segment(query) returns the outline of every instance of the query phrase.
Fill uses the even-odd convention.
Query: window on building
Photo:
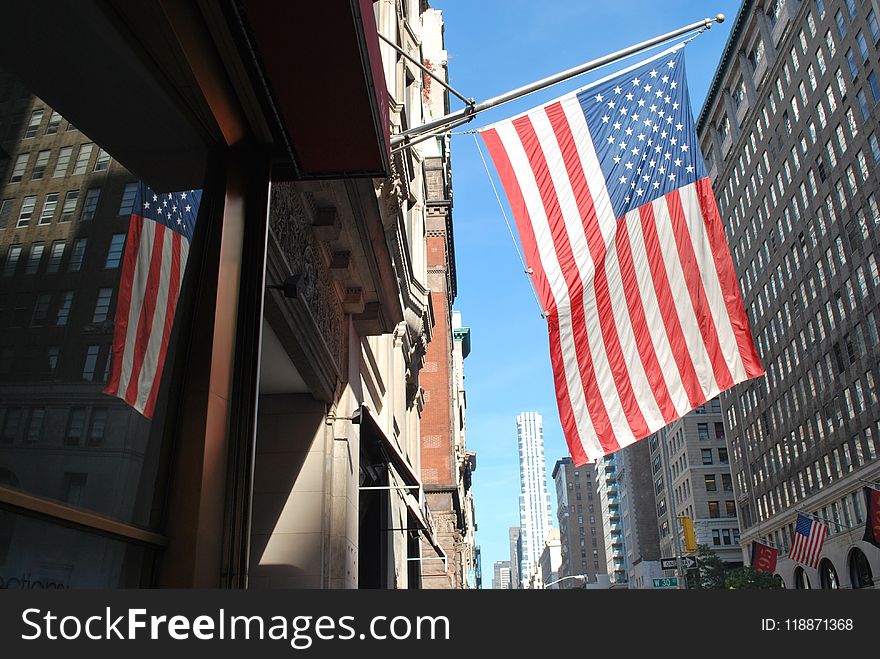
[[[80,445],[84,435],[86,416],[86,409],[79,407],[75,407],[70,409],[64,443],[67,445]]]
[[[40,326],[44,325],[48,314],[49,305],[51,300],[51,293],[40,293],[37,297],[31,320],[31,326]]]
[[[99,345],[89,345],[87,348],[82,375],[83,380],[89,381],[93,381],[94,379],[100,347]]]
[[[880,40],[880,25],[878,25],[878,21],[875,13],[873,9],[867,14],[867,21],[872,38],[875,45],[877,45]]]
[[[749,52],[748,58],[754,70],[756,70],[763,61],[765,56],[764,44],[762,40],[758,39],[755,44]]]
[[[31,250],[25,269],[25,274],[36,274],[40,266],[45,248],[45,244],[42,242],[36,242],[31,244]]]
[[[17,156],[13,166],[10,181],[11,184],[22,180],[30,155],[28,152]]]
[[[110,155],[103,149],[99,149],[95,164],[94,171],[104,171],[108,169],[110,161]]]
[[[726,516],[734,518],[736,517],[736,509],[734,500],[726,500],[725,503],[726,512]]]
[[[847,31],[846,22],[844,18],[843,14],[839,9],[835,14],[835,21],[837,25],[838,30],[842,39],[846,37]]]
[[[71,190],[66,192],[59,222],[68,222],[72,220],[76,210],[79,191],[77,190]]]
[[[718,501],[708,501],[709,518],[720,518],[720,507]]]
[[[100,288],[97,295],[96,304],[92,320],[93,323],[103,322],[108,318],[110,305],[114,288]]]
[[[68,265],[68,270],[71,272],[79,272],[82,266],[87,244],[87,238],[78,238],[74,240],[70,261]]]
[[[11,216],[15,200],[13,199],[4,199],[0,204],[0,229],[5,229]]]
[[[716,475],[712,474],[704,474],[705,487],[706,491],[717,491]]]
[[[710,465],[714,463],[713,460],[712,449],[701,449],[702,464],[706,465]]]
[[[138,186],[137,182],[125,184],[118,214],[120,216],[128,216],[132,213],[137,192]]]
[[[47,273],[56,273],[59,271],[61,262],[65,249],[66,244],[65,240],[57,240],[53,242],[47,267]]]
[[[877,79],[876,73],[872,71],[873,72],[869,73],[867,78],[869,86],[871,90],[874,101],[876,104],[880,99],[880,84]]]
[[[100,188],[92,188],[87,191],[81,215],[81,220],[85,221],[89,221],[93,219],[95,215],[100,196]]]
[[[852,49],[848,49],[845,56],[848,64],[851,75],[852,82],[857,82],[859,71]]]
[[[868,62],[869,56],[869,52],[867,42],[862,31],[861,30],[857,33],[856,38],[857,43],[862,59],[863,63]]]
[[[24,134],[24,138],[31,138],[36,135],[42,122],[44,111],[43,109],[37,109],[32,112],[29,123]]]
[[[61,115],[57,112],[53,111],[50,116],[45,133],[46,135],[55,134],[57,133],[62,119]]]
[[[63,177],[67,175],[67,172],[72,155],[73,147],[69,146],[60,149],[53,174],[53,178]]]
[[[67,324],[70,314],[74,295],[74,291],[64,291],[62,293],[56,316],[55,324],[58,326],[63,326]]]
[[[106,427],[108,412],[107,408],[96,408],[92,411],[87,443],[92,446],[102,445]]]
[[[3,276],[8,277],[14,275],[22,252],[22,245],[18,244],[10,245],[7,251],[7,258],[4,267]]]
[[[105,264],[105,269],[112,269],[118,267],[122,257],[125,240],[125,234],[114,234],[111,239],[107,257]]]
[[[728,464],[729,461],[728,456],[728,452],[727,448],[718,448],[719,462],[722,464]]]
[[[92,143],[85,143],[80,146],[73,170],[73,175],[81,175],[86,173],[94,146]]]
[[[709,436],[708,423],[697,423],[698,436],[700,440],[708,440]]]
[[[31,177],[32,180],[39,180],[43,178],[51,154],[51,150],[42,150],[38,152]]]
[[[44,225],[51,224],[53,218],[57,207],[59,193],[55,192],[46,195],[38,223],[40,225]]]
[[[7,409],[3,427],[3,431],[0,439],[4,443],[13,443],[18,437],[20,431],[22,416],[22,409],[18,407],[12,407]]]
[[[23,198],[19,216],[16,227],[19,228],[23,228],[28,226],[36,205],[36,196],[28,196]]]
[[[45,416],[45,408],[32,408],[30,419],[25,437],[25,442],[31,444],[38,442],[42,433],[43,423]]]

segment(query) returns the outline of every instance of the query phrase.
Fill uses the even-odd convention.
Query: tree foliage
[[[730,571],[727,577],[727,589],[781,589],[782,585],[778,576],[771,573],[754,570],[750,567],[742,567]]]
[[[697,546],[696,556],[698,568],[687,572],[687,588],[692,589],[777,589],[782,587],[780,581],[775,575],[754,570],[754,569],[724,562],[718,556],[709,546],[701,544]]]
[[[718,557],[716,553],[707,545],[698,544],[696,556],[698,568],[687,572],[687,588],[692,589],[726,589],[727,573],[733,568]]]

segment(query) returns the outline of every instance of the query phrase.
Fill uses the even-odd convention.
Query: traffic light
[[[697,546],[693,521],[689,516],[681,516],[679,519],[681,520],[685,544],[685,550],[689,553],[696,552]]]

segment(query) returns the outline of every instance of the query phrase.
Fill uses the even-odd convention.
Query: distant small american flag
[[[799,513],[792,542],[789,558],[808,567],[814,568],[818,566],[819,558],[828,529],[827,525],[804,515]]]
[[[647,436],[734,385],[763,373],[749,327],[722,225],[699,146],[689,102],[682,49],[673,49],[522,115],[480,130],[510,201],[533,280],[548,320],[551,359],[562,426],[575,464],[594,460]]]
[[[148,418],[152,418],[174,320],[180,288],[201,199],[201,190],[157,194],[141,183],[135,200],[125,247],[116,312],[110,378],[104,393],[121,398]]]

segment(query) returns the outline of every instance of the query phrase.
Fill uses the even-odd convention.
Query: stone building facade
[[[880,479],[880,400],[877,396],[878,368],[875,347],[880,339],[879,304],[880,207],[877,168],[880,163],[880,89],[878,57],[880,7],[875,0],[746,0],[738,13],[697,126],[752,328],[767,374],[721,396],[744,559],[747,563],[752,540],[761,540],[781,550],[777,572],[788,587],[876,587],[880,573],[880,550],[860,540],[865,522],[864,483]],[[798,510],[827,521],[829,528],[819,572],[787,559]]]
[[[74,3],[43,13],[12,6],[5,15],[0,60],[10,71],[0,76],[0,327],[3,337],[0,372],[0,575],[27,574],[58,587],[419,588],[428,562],[451,566],[450,556],[439,542],[422,480],[420,419],[426,400],[420,380],[436,322],[428,287],[426,158],[413,148],[391,153],[388,135],[421,123],[429,112],[421,71],[378,40],[378,32],[417,54],[424,34],[442,44],[442,23],[423,1],[407,0],[281,6],[255,0],[226,7],[188,3]],[[138,180],[157,190],[203,190],[155,414],[150,421],[103,391],[133,196]],[[22,58],[33,34],[60,29],[45,58]],[[75,86],[58,62],[72,53],[82,74]],[[172,36],[159,47],[144,24]],[[310,89],[322,102],[302,103],[301,89]],[[439,167],[448,170],[448,149],[442,150]],[[74,46],[64,35],[86,40]]]

